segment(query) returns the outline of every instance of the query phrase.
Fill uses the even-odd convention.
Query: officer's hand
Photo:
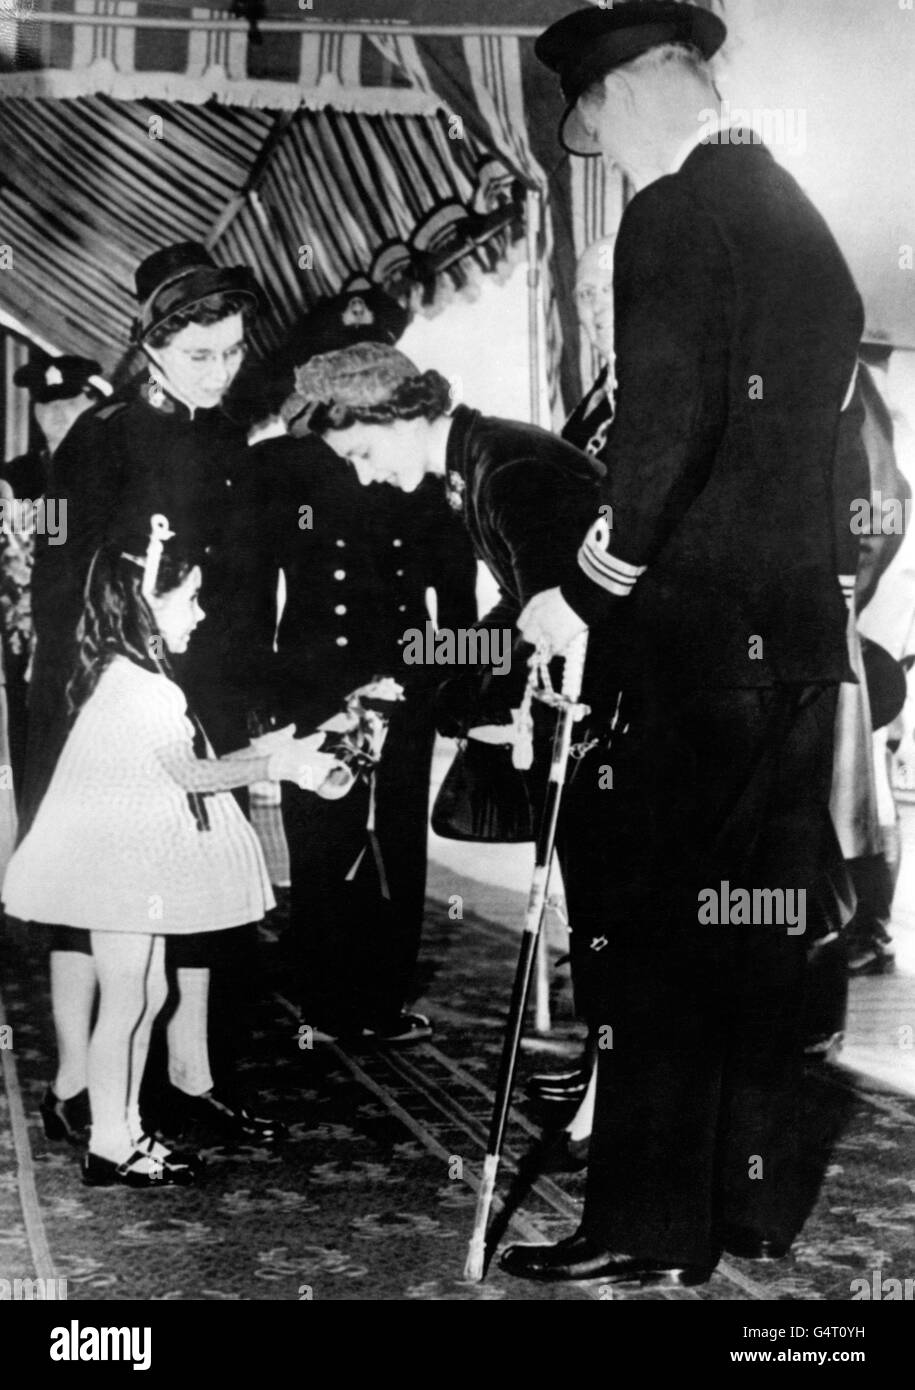
[[[586,625],[566,601],[558,587],[539,593],[530,601],[518,620],[517,626],[525,640],[534,646],[543,649],[546,660],[562,654],[576,637],[586,630]]]

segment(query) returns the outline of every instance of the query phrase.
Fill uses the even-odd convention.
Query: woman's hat
[[[259,295],[252,273],[244,266],[226,267],[217,265],[205,247],[199,243],[185,242],[163,248],[146,258],[139,266],[135,274],[136,297],[141,307],[135,326],[135,337],[141,342],[154,330],[174,314],[188,309],[214,295],[229,294],[244,296],[255,310],[259,307]]]
[[[13,377],[13,384],[27,390],[35,404],[44,404],[60,399],[72,399],[86,391],[100,397],[104,393],[90,379],[101,375],[102,367],[97,361],[76,356],[52,357],[41,355],[16,370]]]
[[[417,379],[422,375],[418,367],[404,354],[394,347],[382,343],[366,342],[351,347],[317,356],[298,369],[295,376],[296,389],[283,406],[282,415],[287,425],[320,404],[358,411],[389,402],[404,382]]]
[[[601,153],[586,132],[577,111],[578,100],[592,85],[617,68],[634,60],[653,48],[669,43],[689,43],[707,60],[721,47],[728,33],[723,21],[709,10],[678,0],[617,0],[610,8],[590,5],[567,16],[550,26],[535,42],[535,54],[543,64],[558,74],[567,105],[559,127],[559,143],[572,154],[591,157]]]

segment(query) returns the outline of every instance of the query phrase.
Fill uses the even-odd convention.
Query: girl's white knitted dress
[[[193,743],[193,727],[186,717],[186,701],[179,687],[167,677],[147,671],[124,657],[116,657],[103,673],[97,687],[77,717],[31,829],[11,859],[2,888],[6,913],[21,920],[105,931],[184,934],[224,929],[258,921],[275,904],[260,844],[232,795],[224,792],[203,797],[210,829],[200,830],[186,793],[157,760],[156,750],[181,742]]]

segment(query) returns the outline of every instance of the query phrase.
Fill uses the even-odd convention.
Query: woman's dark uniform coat
[[[296,724],[304,734],[341,710],[346,696],[375,677],[392,676],[405,687],[406,701],[394,714],[376,781],[375,828],[391,899],[382,899],[374,857],[369,851],[354,882],[346,878],[367,843],[368,789],[360,784],[341,801],[330,802],[288,785],[283,790],[284,818],[291,859],[293,966],[305,1022],[333,1032],[393,1025],[413,986],[424,911],[429,791],[434,732],[434,691],[447,671],[404,663],[404,634],[428,622],[427,589],[435,590],[438,628],[468,628],[476,622],[476,567],[467,538],[438,480],[429,479],[412,495],[381,485],[361,487],[353,469],[314,437],[269,440],[252,450],[253,466],[241,516],[248,516],[247,537],[236,549],[246,570],[236,586],[244,598],[239,624],[247,657],[248,701],[263,723]],[[277,628],[277,583],[281,573],[285,581],[285,606]]]

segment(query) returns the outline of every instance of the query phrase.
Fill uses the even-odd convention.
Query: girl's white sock
[[[87,1087],[89,1041],[92,1013],[97,987],[96,965],[92,955],[73,951],[51,951],[50,972],[52,1008],[57,1044],[58,1068],[53,1087],[55,1095],[62,1100],[70,1099]]]
[[[201,1095],[212,1089],[213,1081],[210,1069],[207,1039],[207,1022],[210,973],[208,968],[180,967],[178,971],[179,1003],[167,1026],[169,1078],[173,1086],[185,1093],[194,1096]]]
[[[138,1101],[153,1021],[166,1000],[165,939],[138,933],[93,932],[92,939],[100,986],[99,1016],[90,1042],[88,1076],[92,1120],[90,1152],[117,1163],[128,1160],[142,1134]]]

